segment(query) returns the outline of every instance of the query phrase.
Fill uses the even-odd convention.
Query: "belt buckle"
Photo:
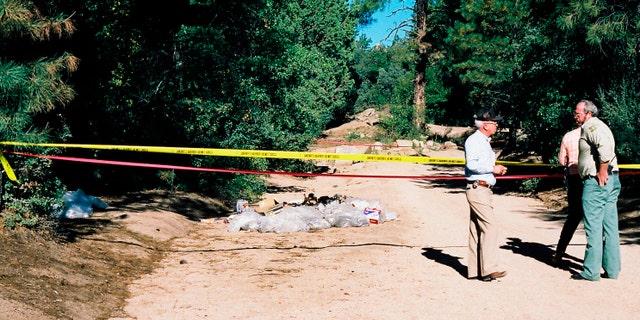
[[[476,180],[478,181],[474,181],[474,185],[478,186],[482,186],[487,188],[491,190],[493,186],[486,182],[487,181],[481,180]]]

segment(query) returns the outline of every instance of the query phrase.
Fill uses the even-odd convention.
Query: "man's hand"
[[[606,185],[608,181],[608,174],[606,170],[604,172],[600,171],[597,172],[596,177],[597,180],[599,185],[602,186]]]
[[[493,168],[493,173],[497,175],[502,175],[506,174],[507,170],[507,168],[505,166],[501,165],[495,165]]]

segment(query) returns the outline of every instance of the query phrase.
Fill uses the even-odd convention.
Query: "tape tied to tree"
[[[18,182],[17,178],[7,159],[5,157],[3,153],[1,151],[0,154],[0,161],[2,164],[4,171],[7,175],[9,179],[15,182]]]

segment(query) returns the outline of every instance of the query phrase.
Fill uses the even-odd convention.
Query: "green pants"
[[[599,280],[601,269],[604,269],[609,278],[617,278],[621,269],[620,247],[618,223],[618,216],[617,203],[621,187],[620,181],[617,173],[609,175],[607,184],[603,186],[598,185],[597,179],[593,177],[583,180],[583,190],[582,203],[584,211],[584,227],[587,239],[587,243],[585,252],[583,270],[580,275],[585,279],[594,280]]]

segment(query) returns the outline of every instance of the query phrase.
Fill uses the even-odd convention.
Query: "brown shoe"
[[[497,271],[499,272],[494,272],[480,278],[481,281],[489,282],[495,280],[499,278],[505,277],[507,275],[507,271]]]

